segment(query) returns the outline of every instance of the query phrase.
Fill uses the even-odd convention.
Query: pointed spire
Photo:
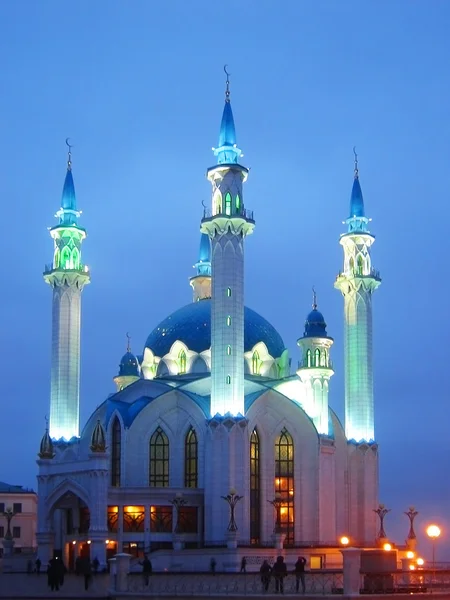
[[[195,265],[198,275],[211,276],[211,244],[209,236],[205,233],[201,233],[201,237],[199,251],[199,256],[198,261]]]
[[[317,296],[316,291],[314,286],[312,287],[313,297],[313,302],[312,306],[313,310],[317,310]]]
[[[131,337],[129,333],[127,331],[126,335],[127,339],[127,353],[131,353]]]
[[[40,459],[52,459],[55,455],[52,441],[49,435],[49,430],[48,419],[46,416],[46,427],[44,435],[41,440],[40,447],[38,455]]]
[[[99,419],[94,428],[91,438],[91,443],[90,448],[92,452],[98,453],[102,453],[106,452],[106,438],[105,431]]]
[[[354,179],[351,196],[350,205],[350,213],[349,218],[356,217],[364,217],[364,205],[362,192],[359,180],[358,157],[356,152],[356,148],[354,146],[353,150],[354,154]]]
[[[75,190],[72,172],[72,154],[71,150],[73,146],[69,142],[69,138],[66,138],[66,144],[68,148],[67,170],[62,193],[61,208],[57,214],[60,220],[60,224],[65,225],[77,225],[77,220],[80,215],[79,211],[77,211]]]
[[[225,65],[224,70],[226,77],[225,105],[223,111],[220,129],[218,148],[213,148],[214,153],[217,157],[218,164],[224,164],[237,163],[239,158],[242,156],[241,150],[237,146],[234,119],[231,107],[230,96],[230,82],[229,80],[230,74],[227,70],[227,65]]]

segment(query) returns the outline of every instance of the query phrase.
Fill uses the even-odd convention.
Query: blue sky
[[[282,335],[295,364],[299,355],[296,347],[311,300],[312,284],[334,340],[333,356],[336,372],[331,385],[331,405],[343,415],[343,300],[332,286],[343,259],[338,241],[347,212],[353,174],[353,145],[358,148],[361,184],[376,240],[372,260],[384,279],[374,299],[376,431],[380,447],[381,500],[393,510],[386,519],[387,533],[401,543],[409,530],[403,511],[412,503],[419,509],[418,530],[433,519],[444,527],[437,558],[443,558],[450,543],[448,456],[448,387],[445,380],[450,332],[448,306],[449,133],[449,3],[387,0],[346,1],[175,1],[22,1],[1,3],[0,189],[3,223],[0,247],[4,258],[0,336],[2,345],[2,425],[0,479],[35,487],[35,455],[44,429],[49,399],[51,293],[40,275],[53,254],[48,229],[59,206],[66,161],[65,137],[72,137],[75,186],[88,237],[84,245],[84,261],[91,266],[92,284],[84,291],[82,339],[82,422],[114,388],[112,380],[130,332],[134,352],[141,353],[147,335],[166,315],[192,299],[188,281],[197,254],[202,200],[209,202],[210,188],[203,174],[213,161],[211,146],[216,145],[224,94],[223,64],[228,63],[238,140],[251,171],[245,192],[246,207],[254,209],[258,226],[246,245],[246,303],[270,320]]]

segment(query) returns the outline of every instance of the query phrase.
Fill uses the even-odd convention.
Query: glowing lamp
[[[386,543],[383,545],[383,549],[386,551],[391,551],[392,549],[392,545],[390,543]]]
[[[87,543],[89,546],[91,544],[91,540],[88,540]]]
[[[433,524],[427,527],[426,532],[428,536],[429,537],[433,540],[439,537],[441,533],[440,529],[437,525]]]
[[[105,544],[109,544],[110,542],[110,540],[106,540],[105,543]]]
[[[340,543],[344,546],[346,546],[348,545],[350,541],[348,537],[346,536],[342,536],[340,539]]]
[[[76,541],[75,540],[71,542],[73,543],[71,544],[76,545]]]
[[[411,565],[410,564],[409,569],[413,571],[414,569],[415,571],[415,565]]]
[[[417,565],[422,566],[424,565],[424,559],[422,558],[418,558],[416,562],[417,562]]]
[[[406,554],[406,557],[409,559],[413,559],[415,555],[414,552],[410,551],[409,550]]]

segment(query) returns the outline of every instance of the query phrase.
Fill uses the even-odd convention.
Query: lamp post
[[[188,501],[183,498],[181,493],[177,493],[174,499],[169,501],[174,507],[176,511],[176,516],[175,527],[174,532],[178,534],[179,532],[180,534],[180,509],[184,506],[188,504]]]
[[[9,507],[1,514],[6,518],[7,522],[7,530],[4,539],[9,541],[13,540],[12,532],[11,531],[11,521],[15,515],[17,513],[14,513],[13,509]]]
[[[414,521],[419,513],[416,511],[414,506],[410,506],[408,511],[404,513],[408,518],[410,523],[410,527],[406,542],[407,546],[414,551],[416,544],[416,535],[414,529]]]
[[[236,490],[232,488],[226,496],[221,496],[221,498],[225,500],[228,504],[230,509],[230,517],[227,529],[228,532],[237,532],[238,529],[235,518],[235,508],[237,504],[243,497],[237,494]]]
[[[440,528],[437,525],[433,524],[427,527],[426,532],[428,536],[432,542],[432,563],[433,579],[431,587],[431,591],[433,590],[433,586],[435,579],[436,575],[435,558],[435,547],[436,539],[440,536],[441,532]]]
[[[381,541],[387,538],[384,528],[384,520],[387,514],[392,509],[387,509],[384,504],[379,504],[378,508],[373,510],[378,516],[380,520],[380,527],[378,535],[379,540]]]
[[[274,533],[276,534],[280,534],[281,532],[281,507],[283,503],[283,502],[280,491],[275,493],[275,498],[272,500],[267,501],[273,506],[276,512],[276,521],[274,529]]]

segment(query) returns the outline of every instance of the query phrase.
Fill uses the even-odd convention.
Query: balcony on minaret
[[[338,277],[337,275],[336,282],[342,279],[346,279],[350,278],[355,279],[372,279],[378,282],[381,282],[381,278],[380,271],[373,268],[370,268],[368,272],[365,273],[365,271],[357,267],[352,269],[348,272],[339,272]]]
[[[58,270],[59,271],[66,271],[73,272],[89,274],[89,266],[80,263],[77,265],[69,265],[65,267],[59,266],[55,266],[53,262],[48,264],[45,264],[44,273],[42,274],[46,275]]]
[[[250,223],[254,223],[254,214],[253,210],[243,208],[238,212],[233,213],[225,208],[225,212],[223,209],[219,212],[213,213],[213,211],[209,209],[204,208],[202,221],[211,221],[216,218],[231,219],[242,219]]]

